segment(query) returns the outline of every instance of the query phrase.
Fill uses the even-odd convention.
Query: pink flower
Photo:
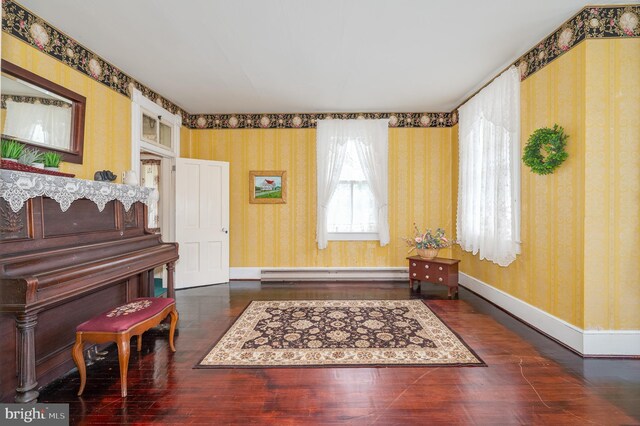
[[[634,32],[629,29],[625,29],[623,30],[625,34],[629,36],[633,36],[634,34],[632,33]]]
[[[24,29],[25,25],[25,21],[24,20],[20,20],[20,21],[19,25],[21,29]]]
[[[415,237],[415,238],[416,243],[420,243],[424,240],[420,237]]]
[[[614,19],[610,19],[610,25],[613,25],[611,26],[615,25],[615,23]]]

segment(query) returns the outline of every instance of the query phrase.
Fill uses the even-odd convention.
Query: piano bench
[[[132,336],[137,336],[137,350],[141,352],[142,334],[149,329],[159,324],[169,315],[171,316],[169,339],[170,348],[175,353],[174,337],[178,316],[174,298],[138,298],[129,303],[117,307],[109,311],[99,315],[77,326],[76,331],[76,341],[72,350],[72,355],[78,369],[81,381],[78,396],[82,395],[86,382],[86,368],[83,353],[84,342],[98,343],[117,342],[121,384],[121,397],[127,397],[127,375],[130,352],[130,340]]]

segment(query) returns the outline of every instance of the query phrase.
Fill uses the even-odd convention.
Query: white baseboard
[[[459,276],[460,284],[495,304],[525,322],[566,345],[584,356],[640,356],[640,330],[584,330],[569,323],[538,308],[512,296],[484,282],[461,272]]]
[[[230,280],[260,280],[261,272],[261,268],[255,267],[231,267],[229,273]]]
[[[604,356],[608,355],[619,356],[640,356],[640,330],[584,330],[584,354],[594,356]]]
[[[357,281],[381,281],[408,280],[408,268],[404,267],[324,267],[320,268],[314,267],[308,268],[263,268],[261,272],[261,280],[264,281]]]
[[[314,267],[286,268],[264,268],[242,267],[240,268],[230,268],[230,279],[235,280],[259,280],[272,282],[293,281],[408,281],[408,267],[324,267],[320,268]]]

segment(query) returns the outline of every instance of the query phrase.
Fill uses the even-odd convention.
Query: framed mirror
[[[61,153],[63,161],[80,164],[82,163],[84,141],[84,123],[86,103],[85,97],[2,59],[1,64],[1,101],[0,128],[3,138],[16,140],[44,151],[55,151]]]

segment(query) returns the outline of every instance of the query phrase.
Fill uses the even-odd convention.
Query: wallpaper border
[[[457,108],[450,112],[406,112],[402,113],[386,112],[364,113],[284,113],[232,114],[191,114],[153,90],[139,82],[13,0],[2,0],[2,30],[119,93],[131,98],[134,87],[141,91],[143,95],[174,114],[181,114],[184,126],[193,129],[226,129],[315,128],[318,119],[367,119],[390,118],[390,127],[409,128],[450,127],[458,123]],[[521,81],[538,71],[585,39],[620,38],[640,37],[640,5],[611,5],[584,8],[514,62],[520,73]]]
[[[436,127],[450,127],[457,123],[457,111],[449,113],[444,112],[436,113],[423,112],[419,113],[303,113],[281,114],[196,114],[190,115],[188,126],[193,129],[203,129],[270,128],[316,128],[317,120],[324,119],[378,119],[389,118],[389,126],[401,128]]]
[[[640,37],[640,5],[615,5],[613,6],[587,6],[563,24],[550,35],[542,40],[513,63],[519,70],[522,81],[565,53],[585,39],[626,38]]]

